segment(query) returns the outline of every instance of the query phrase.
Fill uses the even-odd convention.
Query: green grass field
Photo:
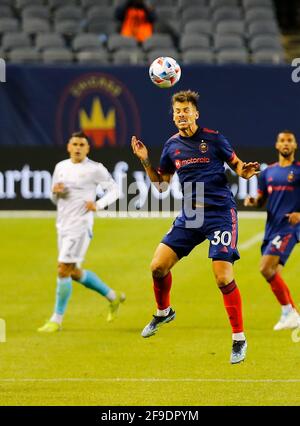
[[[245,322],[249,345],[247,361],[240,365],[230,366],[231,332],[220,293],[215,284],[211,271],[211,261],[207,259],[208,244],[197,247],[188,258],[183,259],[173,270],[172,304],[178,314],[175,321],[161,328],[157,335],[148,339],[141,338],[140,332],[155,311],[149,265],[154,249],[171,224],[172,219],[97,219],[95,226],[95,236],[87,255],[85,267],[94,270],[111,286],[126,291],[127,301],[121,308],[119,317],[114,323],[106,324],[107,302],[98,295],[75,283],[64,325],[63,331],[54,335],[40,335],[35,331],[51,314],[54,302],[56,267],[56,237],[53,219],[16,219],[0,219],[2,239],[1,252],[1,283],[0,316],[7,321],[7,343],[0,343],[0,405],[250,405],[300,405],[300,374],[299,369],[300,343],[293,343],[290,331],[276,332],[272,329],[280,314],[280,309],[268,287],[259,274],[259,242],[241,252],[241,260],[235,265],[236,279],[243,297]],[[284,275],[297,302],[300,302],[299,271],[299,247],[296,247],[285,269]],[[263,230],[263,219],[240,219],[239,243],[243,243]]]

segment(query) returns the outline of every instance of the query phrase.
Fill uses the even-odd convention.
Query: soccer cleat
[[[125,301],[126,297],[124,293],[116,293],[116,299],[109,303],[109,311],[107,316],[107,320],[108,322],[112,322],[117,316],[120,304],[121,303],[122,303]]]
[[[244,360],[246,356],[247,345],[247,341],[245,340],[239,341],[233,340],[232,350],[230,360],[231,364],[236,364],[241,362],[244,361]]]
[[[48,320],[44,325],[44,326],[41,327],[36,331],[46,333],[51,333],[56,332],[61,330],[62,328],[61,324],[60,324],[56,322]]]
[[[175,312],[171,307],[170,310],[167,316],[159,316],[153,315],[153,318],[151,322],[145,326],[141,334],[142,337],[146,338],[151,336],[155,334],[160,326],[167,323],[171,321],[175,318]]]
[[[300,317],[298,313],[294,309],[287,314],[282,314],[279,320],[275,325],[273,328],[276,331],[287,329],[291,329],[296,328],[299,326],[300,322]]]

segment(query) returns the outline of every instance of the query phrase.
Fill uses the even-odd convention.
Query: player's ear
[[[200,113],[197,109],[196,114],[196,118],[197,120],[200,116]]]

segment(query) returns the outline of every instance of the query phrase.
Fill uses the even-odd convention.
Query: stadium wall
[[[2,147],[0,159],[0,210],[50,210],[56,208],[50,200],[51,178],[55,164],[67,157],[65,147]],[[89,155],[91,159],[104,163],[117,182],[122,192],[120,200],[115,207],[117,211],[138,210],[152,211],[165,210],[179,210],[181,205],[181,192],[176,174],[169,193],[165,193],[161,196],[150,183],[137,158],[133,154],[130,147],[125,146],[112,149],[108,147],[100,149],[92,149]],[[238,204],[238,209],[243,210],[243,200],[247,194],[256,195],[257,185],[257,178],[253,177],[249,182],[239,177],[228,167],[227,174],[229,184]],[[260,161],[262,169],[268,163],[276,161],[276,154],[273,148],[241,148],[236,152],[244,161]],[[161,149],[154,146],[151,150],[151,157],[154,165],[158,165]]]
[[[300,84],[296,68],[285,65],[279,66],[238,65],[210,66],[182,66],[182,80],[172,89],[167,90],[156,88],[149,79],[147,66],[84,67],[79,66],[36,66],[7,64],[6,82],[0,83],[0,127],[1,133],[0,144],[7,146],[31,146],[56,147],[63,146],[70,133],[82,127],[90,136],[95,148],[108,147],[112,148],[129,146],[131,134],[141,136],[148,146],[160,146],[175,131],[170,110],[170,97],[175,91],[189,88],[200,92],[200,122],[201,126],[219,130],[228,138],[235,148],[246,147],[272,147],[277,131],[287,127],[300,135]]]
[[[154,87],[148,76],[148,70],[146,66],[120,67],[45,66],[7,65],[6,82],[0,83],[0,128],[1,132],[0,183],[0,210],[25,209],[55,209],[49,200],[51,177],[55,164],[66,157],[65,145],[69,135],[80,128],[88,134],[92,142],[91,158],[104,163],[122,187],[122,210],[140,208],[149,209],[149,193],[153,196],[155,204],[159,198],[158,193],[151,189],[139,162],[131,153],[130,140],[133,133],[143,139],[150,149],[154,164],[158,164],[163,142],[176,131],[172,122],[170,98],[175,91],[189,88],[200,92],[200,125],[218,130],[227,136],[239,156],[246,161],[258,161],[264,164],[276,161],[276,153],[274,149],[274,139],[279,130],[289,128],[300,135],[300,85],[295,78],[295,68],[287,66],[182,66],[182,80],[172,89],[165,90]],[[257,184],[256,176],[249,183],[227,170],[229,182],[241,210],[242,202],[247,193],[255,196]],[[176,176],[170,194],[171,208],[178,208],[172,204],[181,201]],[[167,204],[158,206],[159,209],[168,209]]]

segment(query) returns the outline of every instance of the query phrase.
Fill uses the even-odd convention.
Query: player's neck
[[[179,131],[180,136],[186,137],[190,137],[194,135],[196,132],[198,128],[198,126],[199,125],[195,124],[193,125],[192,125],[186,129],[180,130]]]
[[[74,158],[70,157],[70,159],[73,164],[77,164],[82,163],[85,161],[86,157],[83,159]]]
[[[281,154],[279,157],[279,166],[283,167],[287,167],[291,165],[294,161],[295,160],[294,155],[292,155],[288,157],[283,157]]]

